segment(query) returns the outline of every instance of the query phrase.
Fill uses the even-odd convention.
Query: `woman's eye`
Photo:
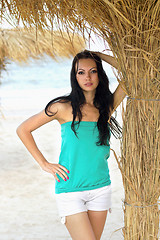
[[[81,75],[85,73],[83,71],[79,71],[78,74]]]
[[[97,73],[97,70],[92,70],[91,73]]]

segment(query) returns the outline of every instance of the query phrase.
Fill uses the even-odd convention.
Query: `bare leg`
[[[88,213],[89,219],[92,226],[92,228],[94,232],[96,239],[96,240],[100,240],[104,227],[107,215],[107,212],[109,211],[93,211],[89,210]]]
[[[66,217],[66,224],[65,224],[73,240],[96,240],[96,238],[93,231],[87,212],[82,212],[77,214],[71,215]]]

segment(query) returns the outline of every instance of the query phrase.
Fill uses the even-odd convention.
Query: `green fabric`
[[[61,125],[61,136],[62,140],[61,147],[61,151],[59,159],[59,163],[67,168],[71,172],[67,174],[70,180],[65,181],[59,176],[60,182],[56,182],[55,189],[55,193],[71,192],[89,190],[98,188],[109,185],[111,184],[109,172],[107,159],[109,158],[110,154],[110,146],[98,146],[96,144],[99,134],[96,122],[81,121],[78,129],[76,126],[78,138],[75,135],[71,128],[71,122],[67,122]],[[109,140],[107,144],[109,145]]]

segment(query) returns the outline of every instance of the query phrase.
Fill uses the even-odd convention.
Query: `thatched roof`
[[[84,49],[85,45],[84,40],[80,36],[69,33],[63,33],[59,31],[53,31],[53,32],[45,30],[42,32],[38,31],[38,32],[34,29],[21,29],[0,29],[0,58],[2,62],[4,58],[10,59],[14,61],[27,61],[30,57],[34,58],[38,58],[43,55],[46,54],[50,56],[55,59],[58,57],[69,57],[74,55],[81,50]]]
[[[5,2],[1,0],[2,6],[1,12],[2,14],[2,18],[8,14],[14,23],[21,22],[26,26],[36,26],[37,31],[46,28],[54,29],[54,28],[68,31],[69,29],[75,32],[79,31],[86,36],[86,31],[90,37],[91,31],[95,32],[105,40],[109,45],[114,55],[117,59],[119,64],[119,79],[127,81],[126,76],[126,71],[133,75],[133,70],[132,68],[134,60],[132,59],[140,59],[144,58],[144,65],[148,64],[156,70],[159,69],[160,49],[159,45],[160,43],[160,0],[152,1],[154,0],[72,0],[52,0],[54,1],[46,0],[6,0]],[[128,95],[136,94],[138,98],[139,93],[137,92],[132,93],[132,88],[130,80],[125,84]],[[141,78],[146,75],[145,69],[141,76],[134,76],[135,79]],[[157,78],[156,74],[154,74],[153,78]]]

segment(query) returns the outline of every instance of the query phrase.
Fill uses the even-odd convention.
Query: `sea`
[[[72,58],[68,59],[62,59],[60,58],[56,61],[49,57],[46,56],[37,60],[29,59],[27,63],[23,62],[20,64],[8,60],[6,64],[6,70],[2,70],[0,74],[0,90],[23,89],[42,89],[53,88],[57,89],[64,88],[70,88],[70,73],[72,62]],[[113,73],[111,68],[108,64],[104,63],[104,68],[109,78],[110,82],[110,87],[113,88],[113,85],[117,84],[116,78]]]
[[[0,76],[0,118],[2,117],[2,113],[7,118],[13,118],[23,116],[23,118],[28,117],[40,111],[45,108],[46,104],[51,100],[56,97],[69,94],[71,90],[70,83],[70,74],[72,62],[72,58],[68,59],[62,59],[60,58],[56,61],[51,58],[47,56],[45,56],[37,60],[29,59],[27,63],[23,63],[19,64],[11,61],[7,61],[6,66],[6,70],[2,70]],[[109,84],[111,92],[115,92],[114,91],[118,85],[116,78],[109,64],[104,63],[103,66],[109,78]]]

